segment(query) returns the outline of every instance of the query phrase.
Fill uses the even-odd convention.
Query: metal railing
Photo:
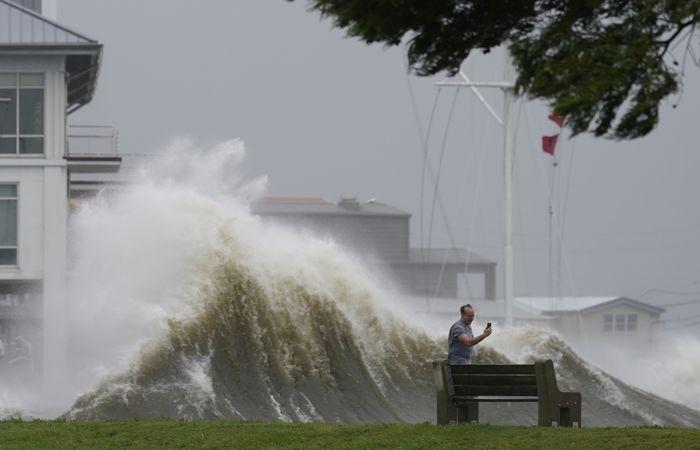
[[[98,156],[107,157],[119,156],[119,130],[112,126],[88,125],[73,125],[68,128],[67,141],[67,148],[66,152],[67,156],[80,157]]]

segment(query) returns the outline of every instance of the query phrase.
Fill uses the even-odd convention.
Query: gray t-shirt
[[[461,320],[459,320],[451,326],[448,339],[448,357],[453,355],[463,357],[469,359],[471,358],[472,348],[471,346],[467,346],[458,339],[459,335],[466,333],[470,340],[473,339],[472,328]]]

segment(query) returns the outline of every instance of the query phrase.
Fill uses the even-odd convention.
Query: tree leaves
[[[505,43],[510,50],[517,73],[516,90],[521,95],[546,101],[557,114],[568,116],[567,124],[574,134],[585,132],[616,139],[633,139],[649,134],[658,123],[660,102],[678,90],[681,76],[677,65],[667,63],[667,54],[673,43],[693,32],[700,18],[700,0],[371,0],[310,0],[311,9],[332,20],[335,26],[346,30],[349,36],[356,37],[368,43],[381,43],[392,46],[408,40],[408,62],[415,73],[426,77],[440,72],[455,73],[474,49],[486,52]]]

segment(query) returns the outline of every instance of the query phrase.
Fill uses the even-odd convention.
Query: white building
[[[549,319],[550,327],[564,337],[567,341],[577,343],[579,347],[585,350],[612,346],[629,353],[643,352],[647,351],[660,331],[661,317],[665,310],[656,306],[626,297],[580,297],[546,298],[518,297],[515,302],[519,308]]]
[[[0,0],[0,341],[0,370],[15,370],[14,366],[23,366],[38,375],[41,367],[59,367],[65,360],[66,264],[69,178],[71,173],[98,170],[118,170],[119,160],[112,155],[91,156],[69,154],[67,142],[67,116],[92,100],[96,86],[102,51],[102,45],[41,15],[42,0]],[[55,0],[46,4],[54,15]]]

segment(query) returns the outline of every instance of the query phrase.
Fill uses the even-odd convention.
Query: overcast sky
[[[332,28],[315,13],[308,12],[304,0],[291,3],[280,0],[59,0],[59,21],[104,43],[104,60],[95,100],[71,118],[73,124],[112,124],[120,129],[123,154],[152,153],[176,136],[189,136],[204,144],[240,137],[249,151],[246,166],[249,176],[269,175],[271,195],[322,196],[333,202],[343,193],[356,193],[361,200],[372,198],[412,212],[412,243],[419,246],[422,151],[416,116],[425,130],[437,91],[434,80],[406,76],[404,49],[368,46]],[[555,258],[550,282],[548,205],[551,158],[539,150],[539,136],[556,132],[542,104],[525,101],[520,109],[516,154],[515,265],[517,294],[545,295],[560,288],[564,294],[637,296],[651,288],[700,293],[700,189],[698,141],[700,70],[689,62],[683,96],[676,110],[665,104],[658,130],[642,140],[620,143],[585,136],[560,142],[559,185],[553,190],[560,223],[552,229],[555,237],[563,227],[564,258],[560,267]],[[503,208],[501,130],[469,91],[441,90],[429,150],[436,167],[454,95],[458,95],[446,142],[439,189],[456,243],[501,262]],[[497,53],[467,61],[463,67],[473,79],[501,79],[504,58]],[[451,246],[444,222],[436,208],[432,246]],[[426,241],[433,191],[426,190],[424,240]],[[500,115],[503,102],[498,92],[484,92]],[[650,303],[700,297],[644,296]],[[409,82],[416,97],[416,115],[412,107]]]

